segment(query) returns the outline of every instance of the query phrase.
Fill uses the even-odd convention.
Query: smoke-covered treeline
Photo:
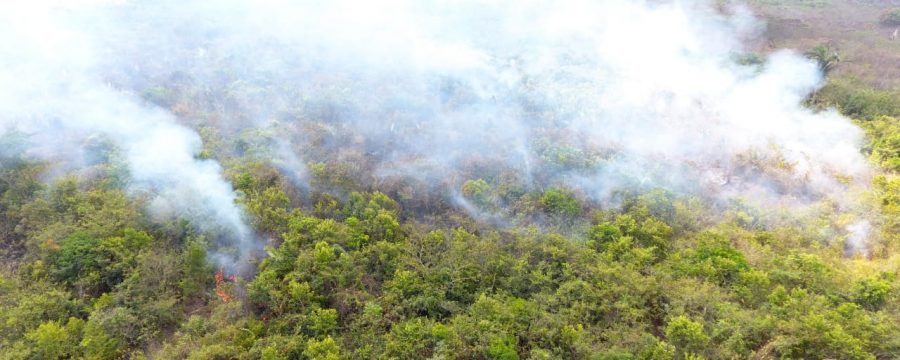
[[[896,186],[891,167],[893,118],[855,122],[813,98],[826,81],[817,63],[791,48],[757,54],[766,23],[738,1],[339,1],[97,1],[6,3],[0,13],[0,153],[4,242],[11,275],[0,287],[40,284],[0,296],[0,302],[34,301],[59,307],[50,312],[7,317],[1,345],[24,357],[373,358],[658,358],[829,357],[888,358],[900,347],[889,335],[896,316]],[[829,314],[820,320],[800,313],[805,306]],[[826,332],[827,343],[800,334]],[[709,298],[708,303],[690,296],[691,287]],[[52,288],[50,299],[32,295]]]
[[[866,182],[869,171],[860,152],[860,131],[846,119],[832,112],[815,113],[802,106],[803,99],[819,86],[821,77],[814,63],[790,51],[773,53],[759,65],[739,61],[748,51],[743,43],[759,34],[759,22],[738,5],[723,7],[704,2],[645,3],[632,1],[499,4],[392,2],[361,5],[355,2],[165,2],[11,6],[6,33],[12,45],[5,59],[7,126],[30,135],[36,156],[63,157],[77,168],[86,139],[101,133],[120,148],[136,190],[149,188],[155,197],[150,205],[155,213],[189,216],[203,227],[221,226],[247,250],[253,239],[214,163],[195,159],[202,145],[188,127],[211,127],[227,138],[249,128],[276,128],[267,153],[287,172],[305,181],[304,163],[337,153],[366,163],[370,177],[402,177],[458,190],[462,181],[451,180],[465,164],[482,161],[507,168],[526,186],[565,185],[603,204],[615,189],[661,187],[723,199],[745,198],[762,205],[808,204],[828,197],[849,211],[848,191]],[[294,125],[303,119],[317,120],[327,133],[319,144],[310,143],[308,130]],[[552,167],[553,156],[572,162]],[[458,206],[472,207],[457,196]]]

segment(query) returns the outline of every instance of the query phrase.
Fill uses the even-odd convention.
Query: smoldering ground
[[[566,186],[602,204],[615,189],[660,187],[717,200],[747,199],[759,206],[800,206],[829,198],[845,211],[854,209],[853,193],[867,184],[870,170],[860,151],[862,131],[834,111],[814,112],[801,104],[823,81],[815,63],[790,50],[774,52],[757,65],[737,61],[748,52],[746,40],[757,38],[764,24],[737,4],[722,7],[715,1],[386,1],[90,1],[77,5],[51,1],[34,5],[7,5],[0,35],[4,41],[1,95],[4,128],[31,133],[34,157],[76,153],[80,140],[98,132],[111,138],[125,155],[134,190],[155,194],[150,209],[161,216],[187,217],[204,228],[224,228],[241,250],[259,244],[234,201],[236,196],[216,161],[197,158],[203,145],[194,128],[215,128],[226,139],[249,129],[275,129],[268,156],[300,186],[306,186],[307,163],[337,156],[364,161],[370,177],[444,184],[447,194],[459,194],[460,169],[484,158],[512,170],[524,187]],[[321,141],[313,142],[301,122],[315,122]]]

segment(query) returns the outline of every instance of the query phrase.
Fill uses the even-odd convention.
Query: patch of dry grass
[[[885,13],[900,5],[900,0],[878,1],[844,0],[752,0],[748,4],[767,21],[766,42],[757,44],[757,51],[764,53],[782,48],[794,48],[802,53],[820,44],[826,44],[840,52],[842,61],[830,75],[835,78],[858,79],[878,89],[891,90],[900,88],[900,38],[892,39],[892,35],[899,26],[889,25],[882,21]]]

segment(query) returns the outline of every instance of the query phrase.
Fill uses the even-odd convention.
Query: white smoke
[[[866,220],[860,220],[845,227],[848,233],[844,246],[846,255],[856,255],[858,254],[864,257],[868,257],[870,253],[867,241],[870,235],[871,227],[871,223]]]
[[[711,1],[609,1],[423,2],[419,1],[353,2],[228,2],[228,7],[195,7],[196,12],[222,20],[212,27],[219,37],[205,45],[221,49],[239,48],[253,55],[229,55],[267,59],[249,63],[274,73],[266,81],[289,81],[301,96],[291,102],[307,117],[322,116],[316,109],[331,108],[334,119],[385,153],[379,171],[387,177],[399,174],[428,181],[439,179],[474,158],[494,157],[521,171],[522,178],[532,178],[538,143],[565,144],[602,165],[580,169],[566,169],[554,180],[585,188],[598,199],[604,199],[612,189],[638,184],[750,199],[762,203],[788,201],[804,203],[830,196],[842,197],[849,185],[866,183],[868,168],[858,150],[863,134],[845,118],[833,112],[815,113],[801,105],[804,99],[823,82],[815,63],[793,52],[780,51],[768,56],[763,66],[739,64],[735,58],[745,53],[744,40],[758,35],[760,24],[739,6],[722,15]],[[252,44],[277,44],[277,50]],[[258,76],[260,72],[238,66],[242,70]]]
[[[113,88],[103,81],[102,68],[98,68],[102,54],[91,37],[67,21],[70,8],[49,3],[5,6],[0,17],[0,37],[4,44],[0,58],[0,131],[16,131],[30,136],[31,148],[27,151],[30,156],[80,162],[80,150],[77,146],[98,135],[112,141],[121,152],[129,172],[129,190],[137,194],[150,194],[150,212],[161,219],[183,217],[191,220],[204,231],[218,235],[221,247],[232,249],[229,255],[221,253],[214,255],[219,264],[234,270],[256,245],[254,235],[245,223],[241,212],[235,204],[235,193],[221,175],[221,168],[216,162],[197,158],[202,146],[199,136],[193,131],[176,123],[172,115],[161,109],[147,106],[128,92]]]
[[[487,160],[515,171],[526,186],[566,185],[603,202],[615,189],[661,187],[702,195],[717,200],[741,199],[760,204],[806,204],[825,199],[848,204],[851,188],[868,183],[869,169],[859,151],[862,132],[837,112],[812,112],[801,103],[823,83],[816,64],[790,50],[774,52],[758,65],[743,65],[736,60],[749,51],[743,44],[759,36],[762,24],[737,5],[722,11],[721,1],[652,1],[630,0],[582,1],[410,1],[167,0],[99,5],[61,17],[78,23],[78,30],[60,27],[56,19],[15,21],[11,15],[3,36],[14,43],[1,58],[23,69],[6,67],[0,96],[8,113],[55,115],[74,132],[106,131],[128,150],[131,167],[145,166],[133,175],[160,190],[159,208],[171,208],[176,213],[204,213],[219,223],[246,233],[231,192],[211,162],[195,160],[197,137],[174,124],[170,115],[144,107],[122,90],[170,89],[228,133],[265,126],[278,119],[299,133],[308,129],[290,124],[313,120],[326,130],[314,146],[301,141],[306,134],[279,134],[272,148],[276,163],[301,184],[305,175],[304,161],[320,161],[318,157],[368,153],[374,177],[400,177],[426,183],[447,183],[455,203],[470,209],[472,205],[455,195],[463,180],[456,174],[469,163]],[[152,160],[165,138],[172,153],[174,162]],[[165,199],[184,199],[182,193],[202,197],[201,201],[171,202]],[[20,28],[32,29],[32,39],[14,38]],[[569,163],[558,164],[561,150]],[[43,135],[59,139],[60,132]],[[108,80],[117,88],[102,86]]]

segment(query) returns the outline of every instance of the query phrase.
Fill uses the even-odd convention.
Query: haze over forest
[[[0,13],[0,197],[0,359],[900,359],[900,37],[900,5],[889,1],[836,0],[374,1],[46,0],[3,4]]]

